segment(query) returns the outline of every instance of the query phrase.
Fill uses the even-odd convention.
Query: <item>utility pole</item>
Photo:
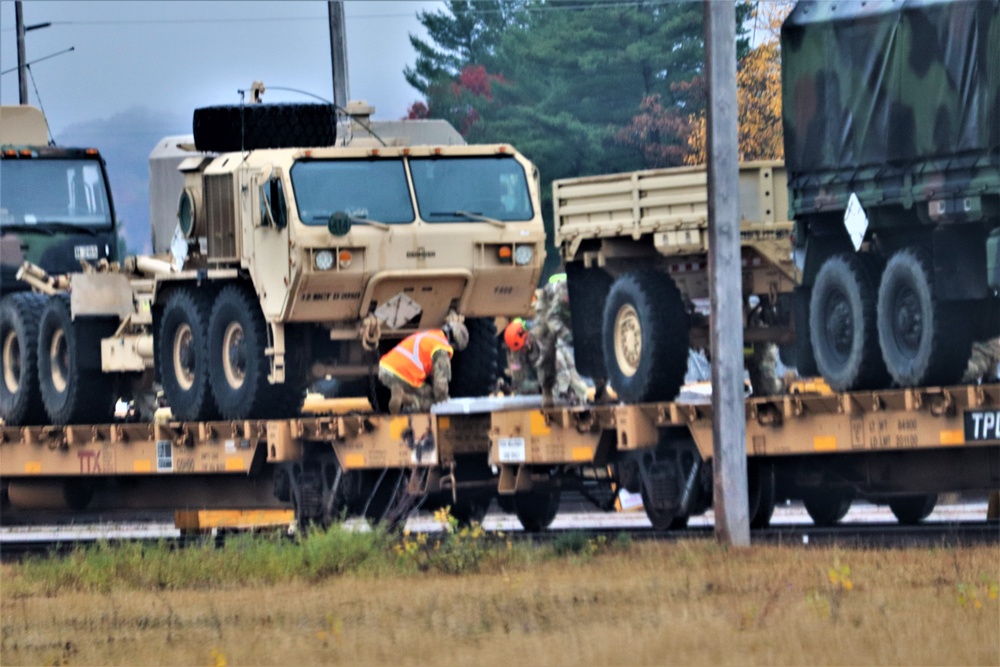
[[[749,546],[749,529],[743,369],[743,339],[740,237],[737,113],[735,7],[733,1],[705,0],[706,66],[709,92],[707,126],[709,241],[709,271],[711,314],[710,347],[712,357],[713,457],[715,532],[717,539],[732,546]]]
[[[24,105],[28,104],[27,69],[27,65],[25,43],[25,34],[26,32],[23,17],[23,10],[21,0],[16,0],[15,5],[16,35],[17,45],[18,76],[19,82],[19,104]]]
[[[344,8],[342,0],[329,0],[328,5],[332,64],[334,103],[341,108],[346,108],[349,90],[347,60],[346,35],[345,31]]]

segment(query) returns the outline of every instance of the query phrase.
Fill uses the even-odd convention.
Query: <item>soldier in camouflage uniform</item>
[[[454,350],[463,351],[468,344],[469,335],[465,325],[458,323],[447,323],[440,329],[433,329],[412,334],[380,359],[379,379],[390,391],[389,412],[394,415],[403,412],[428,412],[432,405],[449,399],[449,385],[451,378],[451,360]]]
[[[536,316],[533,334],[536,338],[540,350],[536,368],[545,404],[564,402],[572,404],[584,404],[587,399],[587,385],[576,371],[573,348],[568,287],[565,274],[555,274],[542,290],[536,304]]]
[[[526,322],[520,318],[516,318],[504,329],[504,340],[508,350],[508,366],[511,376],[511,390],[516,395],[528,395],[540,393],[541,388],[536,369],[540,355],[540,349],[530,331],[530,322]]]
[[[978,341],[973,343],[971,356],[965,374],[962,379],[962,383],[977,382],[998,382],[998,364],[1000,364],[1000,338],[994,338],[986,341]]]

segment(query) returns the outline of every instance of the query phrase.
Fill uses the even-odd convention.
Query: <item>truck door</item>
[[[250,196],[245,199],[251,210],[244,210],[244,220],[249,222],[251,228],[245,238],[251,240],[252,247],[246,248],[245,265],[249,268],[266,319],[270,321],[281,320],[289,291],[290,265],[290,255],[286,193],[280,170],[268,169],[254,175],[251,179]]]

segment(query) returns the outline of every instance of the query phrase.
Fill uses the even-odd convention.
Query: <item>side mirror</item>
[[[261,195],[260,200],[261,204],[260,221],[261,226],[272,226],[279,230],[284,228],[287,224],[287,212],[280,177],[274,176],[261,186]]]

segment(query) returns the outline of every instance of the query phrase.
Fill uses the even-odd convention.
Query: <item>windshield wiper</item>
[[[474,221],[485,222],[500,228],[506,228],[506,225],[502,222],[494,218],[487,217],[477,213],[461,210],[450,212],[431,212],[430,215],[435,216],[461,216]]]
[[[52,229],[35,224],[3,224],[0,228],[0,234],[3,234],[19,232],[36,232],[51,236],[55,233]]]
[[[96,237],[101,230],[89,226],[65,222],[48,221],[32,224],[3,224],[3,231],[26,231],[37,232],[52,236],[58,231],[69,231],[89,234]]]

